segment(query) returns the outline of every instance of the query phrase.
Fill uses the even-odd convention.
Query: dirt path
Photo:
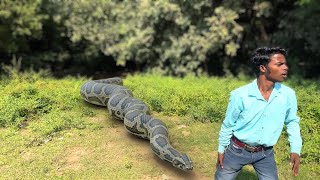
[[[139,157],[143,157],[143,159],[141,158],[137,159],[132,163],[139,166],[139,163],[143,163],[141,162],[147,163],[151,166],[157,167],[162,173],[161,177],[152,178],[147,175],[145,179],[161,179],[165,180],[174,179],[184,179],[197,180],[197,179],[201,180],[212,179],[212,178],[201,175],[196,169],[190,172],[185,172],[178,169],[174,167],[169,163],[158,158],[152,151],[149,144],[148,140],[141,139],[134,136],[126,131],[122,126],[119,126],[114,130],[118,132],[113,135],[126,139],[124,141],[129,144],[137,147],[136,151],[133,156]]]
[[[152,180],[150,179],[175,180],[185,179],[188,180],[203,180],[212,179],[213,177],[204,176],[197,168],[190,172],[185,172],[174,167],[173,167],[171,163],[162,160],[157,157],[152,151],[148,140],[142,139],[129,133],[124,127],[122,121],[112,120],[109,122],[107,114],[103,113],[92,118],[92,121],[103,125],[104,127],[97,132],[95,132],[95,138],[100,138],[95,145],[96,151],[100,149],[104,155],[101,152],[94,152],[94,150],[89,150],[92,152],[85,152],[85,150],[81,150],[78,148],[74,148],[65,159],[66,162],[71,162],[75,167],[73,168],[78,168],[80,166],[76,161],[81,158],[77,156],[83,156],[87,154],[100,153],[101,155],[101,160],[104,161],[109,160],[108,164],[112,166],[117,166],[119,161],[123,161],[123,157],[129,168],[138,168],[138,172],[140,167],[147,167],[155,170],[155,176],[152,172],[142,175],[142,179]],[[70,164],[66,167],[72,168]],[[104,151],[109,151],[107,152],[103,152]]]

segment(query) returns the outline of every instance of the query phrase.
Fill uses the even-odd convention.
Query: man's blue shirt
[[[254,80],[253,82],[237,89],[231,92],[228,106],[225,118],[221,127],[219,138],[219,145],[218,152],[223,153],[226,147],[229,145],[230,139],[233,135],[243,142],[252,146],[257,146],[262,145],[267,147],[275,145],[279,138],[283,128],[284,124],[286,125],[291,152],[300,153],[302,145],[302,140],[300,135],[299,118],[297,115],[297,102],[295,93],[291,88],[276,82],[268,101],[265,100],[258,89],[257,80]]]

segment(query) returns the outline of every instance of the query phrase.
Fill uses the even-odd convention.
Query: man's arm
[[[289,98],[289,104],[285,122],[287,128],[288,138],[290,145],[290,149],[291,153],[290,158],[290,163],[292,166],[292,171],[295,177],[296,175],[297,177],[300,164],[300,153],[302,145],[302,141],[300,133],[299,118],[297,115],[297,101],[294,91]]]
[[[239,106],[237,101],[239,100],[236,94],[235,93],[231,93],[229,100],[228,107],[226,113],[225,118],[221,126],[220,132],[219,135],[219,139],[218,156],[217,165],[220,165],[222,169],[223,167],[223,155],[225,148],[229,145],[231,136],[233,132],[232,131],[236,121],[238,118],[240,114]]]

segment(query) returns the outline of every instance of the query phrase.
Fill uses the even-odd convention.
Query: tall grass
[[[83,117],[95,115],[94,114],[93,110],[88,107],[83,105],[84,103],[79,95],[79,88],[84,79],[70,77],[58,80],[49,77],[45,74],[32,72],[24,73],[19,73],[15,71],[11,71],[8,77],[2,76],[1,81],[0,96],[1,94],[0,105],[0,127],[8,127],[18,129],[27,128],[42,135],[46,136],[59,131],[70,128],[76,128],[80,129],[90,125],[82,119]]]
[[[155,75],[137,75],[135,76],[128,76],[125,80],[125,86],[132,90],[135,97],[142,99],[146,102],[153,111],[162,112],[168,115],[187,116],[191,117],[194,121],[209,122],[217,122],[223,120],[227,104],[230,91],[246,83],[246,81],[229,78],[214,78],[202,77],[198,78],[191,76],[183,78],[163,77]]]

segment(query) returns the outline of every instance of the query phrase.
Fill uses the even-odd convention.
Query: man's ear
[[[262,73],[266,72],[267,69],[266,68],[264,65],[260,65],[259,69],[260,67],[260,72],[264,72]]]

